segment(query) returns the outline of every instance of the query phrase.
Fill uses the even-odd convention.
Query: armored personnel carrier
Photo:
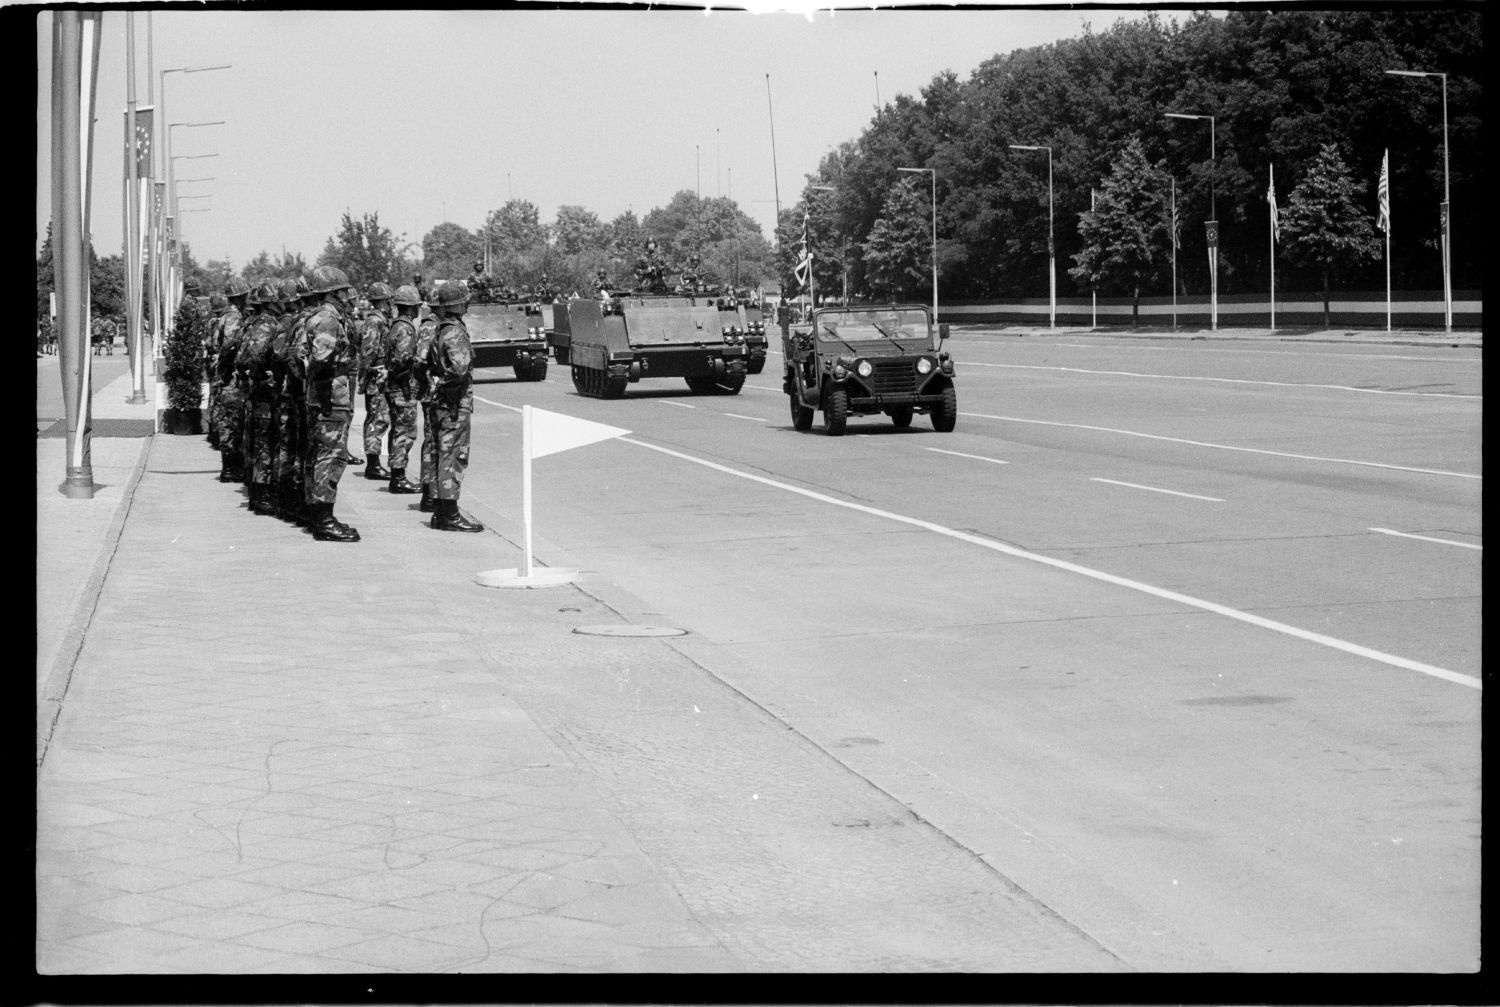
[[[465,318],[473,350],[475,367],[511,367],[517,379],[523,381],[541,381],[545,379],[548,362],[548,345],[541,305],[531,301],[508,301],[471,298]]]
[[[571,365],[573,382],[580,393],[591,397],[619,398],[628,384],[647,378],[684,378],[690,389],[701,394],[735,394],[742,388],[747,371],[748,353],[745,337],[737,332],[726,332],[717,303],[697,303],[693,296],[643,292],[620,293],[607,299],[581,299],[554,306],[554,325],[547,337],[559,362]]]
[[[957,409],[953,362],[941,345],[948,335],[948,323],[934,326],[927,306],[906,304],[883,306],[816,308],[809,323],[791,324],[789,312],[783,313],[784,390],[788,396],[793,427],[800,432],[810,430],[816,410],[822,410],[827,435],[843,435],[849,415],[886,414],[899,429],[910,426],[914,413],[928,413],[935,431],[951,432],[956,426]]]
[[[747,350],[747,374],[753,375],[761,373],[765,365],[768,347],[762,308],[751,297],[748,291],[725,291],[717,300],[718,308],[725,313],[723,320],[726,331],[731,331],[744,337]]]

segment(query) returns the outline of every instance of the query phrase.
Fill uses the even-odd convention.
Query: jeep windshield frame
[[[933,345],[934,336],[927,308],[918,306],[884,306],[864,308],[842,308],[818,311],[815,321],[814,330],[819,341],[840,343],[854,351],[861,344],[885,344],[915,341],[930,349]]]

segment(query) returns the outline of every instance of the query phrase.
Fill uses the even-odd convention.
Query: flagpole
[[[1277,224],[1276,219],[1277,213],[1275,205],[1274,186],[1274,165],[1269,166],[1268,210],[1271,220],[1269,253],[1270,265],[1270,327],[1273,334],[1275,330],[1275,253]]]
[[[1097,286],[1096,283],[1091,291],[1092,305],[1092,321],[1091,330],[1097,330]],[[1096,207],[1096,191],[1091,188],[1091,212],[1094,212]]]
[[[533,449],[533,424],[532,405],[523,405],[523,457],[522,478],[523,500],[523,538],[524,568],[521,575],[529,579],[532,574],[532,471]]]
[[[1177,328],[1177,214],[1175,203],[1175,177],[1171,177],[1172,232],[1171,236],[1172,254],[1172,321],[1174,333]]]
[[[144,368],[141,350],[141,289],[140,266],[141,240],[140,232],[139,145],[135,72],[135,34],[134,11],[126,11],[127,115],[127,198],[126,203],[127,225],[125,240],[125,276],[127,320],[126,340],[131,372],[132,391],[128,403],[145,404]]]
[[[1390,260],[1390,234],[1388,229],[1385,236],[1385,260],[1387,287],[1387,332],[1392,331],[1392,306]]]

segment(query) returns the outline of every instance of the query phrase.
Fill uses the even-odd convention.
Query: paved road
[[[481,384],[465,506],[511,529],[519,511],[520,407],[524,402],[631,429],[631,437],[539,460],[535,477],[536,550],[551,563],[595,571],[641,602],[640,621],[667,620],[695,631],[679,649],[936,827],[1131,968],[1165,970],[1469,970],[1478,963],[1480,788],[1481,361],[1478,349],[1068,337],[1031,339],[964,331],[949,345],[960,365],[960,423],[953,435],[856,419],[843,439],[791,430],[776,357],[737,397],[693,397],[679,381],[641,382],[616,403],[579,398],[560,367],[545,384]],[[635,827],[688,873],[711,868],[695,829],[670,828],[670,779],[644,771],[622,736],[575,739],[662,802],[642,801]]]

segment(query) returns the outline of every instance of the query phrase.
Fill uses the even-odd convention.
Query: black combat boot
[[[279,516],[279,508],[278,503],[272,492],[272,486],[268,483],[251,483],[251,508],[254,513],[265,516]]]
[[[421,499],[419,503],[419,512],[432,513],[435,509],[435,498],[432,494],[431,483],[423,483],[421,486]]]
[[[405,474],[405,468],[397,468],[393,467],[390,472],[389,492],[393,494],[411,494],[422,492],[422,488],[406,479]]]
[[[223,483],[227,483],[236,481],[236,475],[233,460],[229,452],[221,452],[221,471],[217,479]]]
[[[357,465],[362,461],[350,451],[346,445],[345,450],[345,461],[346,465]]]
[[[385,480],[391,478],[391,472],[380,465],[380,454],[367,454],[364,478],[374,481]]]
[[[337,520],[333,515],[333,503],[317,503],[310,505],[312,512],[310,525],[314,538],[319,541],[357,542],[361,539],[356,529]]]
[[[465,517],[458,508],[458,501],[439,499],[436,503],[436,508],[430,521],[430,527],[437,530],[467,532],[482,532],[484,528],[483,524]]]

